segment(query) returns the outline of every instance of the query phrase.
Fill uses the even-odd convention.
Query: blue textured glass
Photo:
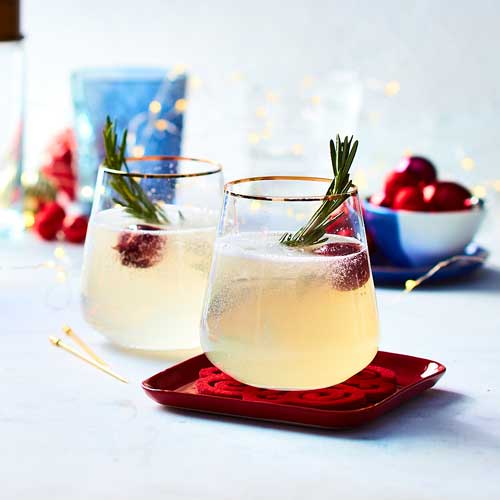
[[[73,73],[71,83],[75,116],[75,128],[78,150],[79,186],[95,186],[98,167],[104,157],[102,137],[102,131],[107,115],[117,122],[118,137],[122,136],[123,129],[128,128],[127,156],[158,155],[179,156],[181,151],[184,106],[175,104],[181,99],[185,99],[186,74],[175,74],[164,68],[101,68],[81,70]],[[176,162],[158,162],[159,173],[176,172]],[[141,167],[139,161],[135,166]]]

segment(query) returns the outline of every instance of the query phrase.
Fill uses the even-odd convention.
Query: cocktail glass
[[[377,352],[379,331],[376,301],[360,204],[356,189],[352,188],[347,198],[332,214],[326,241],[314,247],[292,248],[279,243],[284,232],[294,232],[305,224],[327,197],[325,193],[331,180],[322,178],[273,176],[236,180],[225,185],[223,209],[214,248],[214,252],[202,319],[201,338],[202,348],[212,363],[241,382],[258,387],[288,390],[301,390],[322,388],[342,382],[369,364]]]
[[[222,193],[222,177],[221,166],[213,162],[179,157],[158,156],[127,160],[130,172],[114,170],[101,166],[98,175],[92,212],[85,247],[81,291],[84,317],[94,328],[115,343],[131,348],[154,350],[186,349],[199,346],[199,321],[208,274]],[[137,182],[151,201],[159,205],[168,219],[167,224],[152,224],[130,214],[120,202],[120,198],[114,187],[116,179]]]

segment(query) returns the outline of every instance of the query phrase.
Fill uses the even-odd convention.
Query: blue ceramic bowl
[[[454,255],[463,253],[466,246],[471,242],[478,230],[485,214],[484,203],[480,202],[477,206],[467,210],[444,212],[424,212],[397,210],[373,205],[364,199],[364,218],[367,229],[372,235],[377,246],[386,257],[395,265],[407,267],[413,267],[430,265]]]

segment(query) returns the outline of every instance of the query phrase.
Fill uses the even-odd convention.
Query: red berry
[[[76,153],[76,145],[73,133],[69,128],[55,137],[51,144],[47,147],[47,157],[40,169],[43,174],[54,184],[58,191],[65,192],[72,201],[75,197],[76,183],[77,182],[76,175],[75,161]]]
[[[53,240],[62,226],[63,221],[65,217],[65,210],[56,202],[52,201],[45,204],[42,210],[38,212],[35,216],[34,230],[40,237],[46,240]]]
[[[436,181],[437,177],[436,169],[432,163],[424,157],[411,156],[402,158],[397,168],[397,171],[408,172],[416,177],[421,183],[426,184],[432,183]]]
[[[384,192],[379,192],[374,194],[369,198],[369,202],[374,205],[378,206],[389,207],[392,205],[392,199]]]
[[[334,243],[328,243],[315,250],[316,254],[327,256],[343,257],[334,267],[331,272],[332,282],[333,286],[338,290],[347,291],[354,290],[364,285],[368,280],[370,276],[370,271],[367,251],[359,243],[351,242],[338,242]]]
[[[342,236],[346,236],[351,237],[355,235],[353,227],[349,217],[346,212],[341,210],[340,212],[334,212],[331,217],[333,219],[331,224],[326,228],[326,233],[331,234],[336,234]]]
[[[427,211],[428,207],[424,199],[422,190],[417,187],[404,187],[399,190],[395,196],[392,208],[396,210],[423,211]]]
[[[66,216],[63,222],[62,229],[66,240],[73,243],[81,243],[85,241],[88,223],[88,218],[82,214],[77,216]]]
[[[161,230],[153,226],[143,225],[138,225],[130,227],[130,230],[124,231],[119,235],[118,244],[113,248],[119,252],[122,265],[139,268],[147,268],[152,266],[161,261],[166,240],[166,236],[162,235],[153,234],[153,231]],[[149,232],[140,232],[145,230]]]
[[[426,186],[423,190],[424,198],[431,210],[440,211],[454,211],[467,209],[471,207],[471,205],[468,201],[472,196],[469,190],[459,184],[452,182],[439,182]]]
[[[418,186],[419,180],[414,174],[408,171],[400,171],[396,170],[389,173],[385,180],[385,192],[389,198],[393,198],[400,189],[404,187],[413,186]]]

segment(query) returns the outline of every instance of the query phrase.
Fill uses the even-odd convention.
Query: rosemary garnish
[[[325,234],[328,227],[340,214],[333,218],[331,216],[334,211],[343,204],[345,200],[349,197],[349,191],[353,184],[350,178],[349,171],[355,156],[357,150],[358,144],[357,140],[352,143],[353,137],[350,138],[346,137],[342,143],[338,134],[335,143],[330,139],[330,152],[333,170],[334,178],[327,191],[325,196],[336,196],[330,199],[325,199],[321,205],[306,224],[294,234],[284,233],[280,239],[280,243],[292,247],[308,247],[318,245],[325,242],[329,239]]]
[[[158,204],[150,200],[141,186],[133,177],[122,175],[112,175],[112,179],[109,184],[121,198],[113,198],[114,202],[124,207],[125,211],[132,216],[149,223],[158,224],[165,224],[169,222],[167,217],[164,212]],[[127,129],[124,130],[121,142],[118,148],[118,139],[116,131],[116,122],[114,125],[108,115],[103,132],[105,155],[103,162],[105,166],[114,170],[121,170],[124,168],[127,173],[130,172],[125,159],[126,144],[127,138]]]

